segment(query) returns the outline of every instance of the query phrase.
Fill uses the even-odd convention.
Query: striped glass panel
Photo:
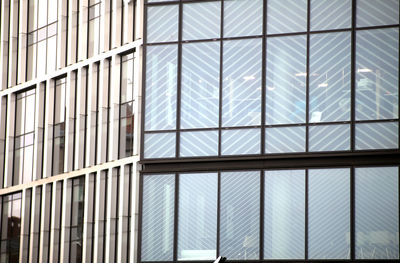
[[[357,27],[374,26],[384,25],[399,24],[399,0],[357,0],[357,5],[356,14],[357,12],[356,23]]]
[[[267,5],[267,34],[287,33],[294,32],[303,32],[307,31],[307,0],[268,0]]]
[[[178,0],[147,0],[148,3],[157,2],[167,2],[176,1],[180,1]]]
[[[295,127],[286,127],[266,128],[265,139],[265,153],[277,153],[300,152],[305,152],[305,126],[297,126]]]
[[[164,45],[162,46],[147,46],[146,69],[145,114],[145,130],[155,130],[176,129],[176,111],[177,61],[177,45]]]
[[[398,140],[399,142],[399,127],[397,122],[382,122],[380,123],[364,123],[356,124],[356,139],[355,146],[357,150],[380,149],[393,149],[399,147]]]
[[[323,30],[336,29],[347,28],[351,27],[351,18],[352,16],[351,11],[352,5],[351,0],[311,0],[311,30]]]
[[[280,124],[301,123],[305,123],[306,93],[306,36],[289,36],[287,37],[267,38],[267,68],[266,111],[266,124]]]
[[[214,156],[218,155],[218,131],[197,131],[193,132],[180,132],[180,157],[203,156]]]
[[[219,38],[220,35],[221,1],[215,2],[193,3],[183,4],[183,39],[186,40],[202,39]]]
[[[206,42],[204,43],[198,43],[184,44],[182,47],[182,76],[181,99],[181,128],[197,128],[218,127],[219,117],[219,102],[220,48],[219,42]]]
[[[218,177],[216,173],[205,173],[203,174],[180,174],[179,185],[179,190],[178,243],[178,260],[210,260],[216,258],[217,216],[217,204],[218,182]]]
[[[370,167],[366,168],[355,168],[355,220],[356,242],[355,250],[357,259],[399,259],[399,229],[398,180],[399,167]]]
[[[310,259],[350,259],[350,169],[317,169],[315,170],[309,170],[309,205],[308,203],[309,212],[308,216],[309,222],[308,236],[309,240],[308,247],[308,254]]]
[[[151,6],[147,8],[147,43],[159,42],[178,41],[178,23],[179,5],[166,5],[164,6]]]
[[[260,35],[262,34],[263,14],[263,0],[232,0],[230,1],[224,1],[224,37],[232,37],[245,36]]]
[[[398,29],[388,28],[389,29],[366,30],[356,32],[356,79],[357,83],[356,88],[356,120],[363,120],[386,119],[398,118],[398,79],[399,33]]]
[[[221,148],[222,147],[221,151],[222,155],[237,155],[256,154],[260,154],[260,129],[238,129],[234,130],[222,130]]]
[[[153,133],[151,134],[145,134],[144,143],[144,158],[170,158],[175,157],[175,143],[176,133]]]
[[[345,151],[350,150],[350,125],[320,125],[314,126],[309,127],[309,151]]]
[[[342,32],[340,33],[322,34],[312,35],[310,38],[310,102],[310,109],[309,116],[310,122],[324,122],[345,121],[350,119],[350,102],[351,98],[350,94],[351,66],[351,36],[350,32]]]
[[[265,190],[264,243],[264,259],[299,259],[304,258],[305,226],[305,170],[283,170],[281,171],[269,171],[265,172]]]
[[[142,222],[141,261],[172,261],[173,255],[174,218],[174,205],[175,179],[173,174],[168,174],[166,175],[145,175],[143,178],[143,199]]]
[[[227,172],[221,173],[221,190],[220,213],[220,254],[225,256],[230,259],[234,260],[259,259],[259,242],[260,236],[259,232],[260,218],[260,173],[258,172]]]
[[[224,41],[223,66],[224,64],[223,73],[222,124],[224,127],[231,126],[238,126],[259,125],[261,121],[261,73],[262,51],[262,43],[261,39],[245,39],[247,40]]]

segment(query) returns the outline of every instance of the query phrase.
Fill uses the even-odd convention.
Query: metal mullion
[[[52,220],[50,221],[49,232],[50,230],[49,247],[49,251],[48,258],[49,262],[53,262],[56,260],[52,259],[56,256],[53,254],[54,244],[54,233],[55,221],[54,223],[55,215],[55,211],[60,204],[57,204],[57,207],[55,202],[56,198],[57,186],[57,182],[52,182],[51,204],[50,213],[50,217]]]
[[[176,138],[175,154],[175,158],[179,158],[180,154],[180,132],[181,104],[181,90],[182,84],[181,86],[182,76],[182,46],[183,24],[183,7],[182,0],[179,4],[179,15],[178,20],[179,18],[178,26],[179,24],[178,31],[178,50],[177,57],[178,55],[177,62],[177,82],[176,109],[176,128],[177,130],[175,134]]]
[[[260,221],[260,231],[259,238],[260,236],[259,243],[260,244],[259,251],[259,259],[263,259],[264,257],[264,218],[265,210],[264,212],[265,200],[265,172],[264,170],[260,170],[260,215],[259,213]]]
[[[266,68],[267,60],[266,56],[267,54],[266,50],[267,46],[267,37],[266,39],[267,30],[266,32],[267,26],[267,1],[263,0],[263,25],[262,52],[262,80],[261,103],[261,144],[260,142],[261,149],[260,151],[261,155],[265,155],[265,145],[266,127],[265,129],[266,121],[266,86]],[[263,258],[263,254],[260,253],[260,259],[261,258]],[[260,252],[261,252],[262,248],[260,248]]]
[[[352,9],[351,42],[351,95],[350,112],[351,116],[350,135],[350,151],[353,152],[355,151],[355,122],[356,120],[355,115],[356,91],[356,86],[355,88],[356,82],[355,78],[356,76],[355,72],[356,68],[356,53],[355,55],[356,49],[356,32],[355,28],[356,24],[356,0],[352,0]]]
[[[221,13],[220,34],[220,66],[219,71],[220,69],[219,80],[219,114],[218,135],[218,157],[220,157],[222,153],[222,112],[223,100],[222,102],[223,96],[223,38],[224,32],[223,30],[224,26],[223,22],[224,14],[224,0],[221,0]],[[217,252],[219,252],[219,240],[218,243]],[[219,239],[219,232],[218,234],[218,241]]]
[[[306,45],[307,43],[306,52],[306,106],[305,113],[306,117],[305,122],[306,127],[305,130],[305,152],[309,152],[309,137],[310,139],[309,132],[310,127],[309,122],[309,111],[310,107],[309,106],[310,100],[309,96],[310,90],[309,84],[310,68],[310,29],[311,19],[310,21],[311,15],[311,0],[307,0],[307,40]]]
[[[221,219],[220,221],[221,213],[221,173],[219,170],[217,173],[217,214],[217,228],[216,247],[216,251],[217,257],[220,256],[220,227]]]
[[[309,225],[308,227],[309,222],[308,218],[309,206],[308,204],[309,200],[309,169],[305,169],[305,234],[304,240],[305,240],[304,246],[305,244],[304,256],[305,260],[309,261],[308,260],[308,233]]]
[[[23,258],[23,251],[24,245],[23,247],[24,236],[26,231],[24,221],[25,221],[25,217],[26,195],[26,189],[23,189],[21,193],[21,211],[20,209],[21,214],[21,218],[20,237],[20,241],[19,245],[20,249],[19,254],[19,262],[22,262]],[[0,233],[2,233],[1,228],[0,226]],[[28,240],[29,238],[29,232],[28,234]],[[2,213],[0,215],[3,216]],[[1,221],[0,219],[0,223],[1,225]]]
[[[133,256],[132,259],[130,263],[135,262],[141,262],[141,258],[142,238],[142,233],[143,209],[143,193],[144,189],[143,184],[143,173],[139,173],[139,183],[138,190],[139,188],[138,195],[138,227],[137,246],[137,250],[136,261]]]
[[[179,224],[178,220],[179,216],[179,174],[177,173],[175,173],[175,184],[174,203],[174,225],[173,244],[173,261],[176,262],[178,261],[178,256],[177,258],[178,252],[178,233],[179,229],[178,224]]]
[[[93,218],[93,224],[94,228],[93,233],[92,256],[92,262],[98,262],[97,256],[98,246],[98,239],[99,233],[98,235],[99,230],[98,223],[100,221],[99,217],[100,205],[100,195],[101,175],[101,171],[97,171],[92,175],[96,177],[95,178],[94,186],[95,190],[94,195],[94,200],[93,213],[94,211]]]
[[[354,166],[351,166],[350,169],[350,258],[351,260],[355,260],[355,170]]]
[[[83,229],[82,238],[83,236],[82,245],[82,262],[86,262],[86,254],[88,239],[87,233],[88,231],[88,216],[89,196],[90,190],[89,192],[90,180],[90,173],[83,174],[85,183],[84,188],[84,193],[85,193],[83,197],[84,201],[83,225]],[[73,207],[73,194],[72,196],[72,200],[71,204]],[[79,176],[76,180],[78,180]],[[74,184],[73,187],[74,189]]]
[[[103,111],[104,107],[103,103],[104,79],[104,64],[105,60],[101,60],[98,64],[97,83],[97,93],[96,100],[97,98],[96,107],[97,112],[96,115],[96,138],[95,140],[96,144],[95,149],[96,147],[95,154],[96,154],[95,159],[95,164],[98,164],[102,162],[102,154],[106,149],[102,149],[102,142],[105,138],[102,138],[103,127],[102,122],[103,124]],[[104,30],[99,30],[102,31]]]
[[[105,257],[103,258],[104,262],[109,262],[110,247],[111,225],[111,219],[112,199],[112,184],[113,168],[109,168],[107,174],[107,178],[106,193],[107,191],[106,197],[105,218],[106,219],[105,224],[106,224],[105,229],[106,227],[105,235],[106,235],[104,240],[105,244],[105,250],[103,256]]]

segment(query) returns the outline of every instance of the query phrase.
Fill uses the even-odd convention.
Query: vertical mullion
[[[267,13],[267,1],[263,0],[263,25],[262,50],[262,81],[261,102],[261,141],[260,146],[261,144],[261,150],[260,152],[263,156],[265,153],[265,127],[266,117],[265,119],[266,111],[266,58],[266,45],[267,47],[266,40],[267,42],[266,37],[267,31],[266,33]],[[259,258],[263,258],[262,256]]]
[[[259,259],[263,260],[262,259],[264,258],[264,253],[263,255],[264,249],[264,207],[265,187],[265,181],[264,170],[261,170],[260,173],[260,236]]]
[[[222,138],[222,121],[223,91],[223,40],[224,30],[223,32],[224,25],[223,20],[224,22],[224,0],[221,0],[221,9],[220,38],[220,61],[219,88],[219,116],[218,137],[218,157],[220,157],[222,152],[221,148],[222,142],[221,144]],[[219,247],[219,242],[218,244],[218,249]]]
[[[355,260],[355,170],[354,166],[352,166],[350,172],[350,258],[351,260]]]
[[[183,6],[182,1],[180,1],[179,6],[179,10],[178,39],[178,43],[177,74],[177,101],[176,106],[177,104],[176,115],[176,141],[175,154],[175,158],[178,158],[180,155],[180,126],[181,104],[181,82],[182,76],[181,78],[182,64],[182,38],[183,16]]]
[[[308,210],[309,212],[308,205],[309,185],[309,169],[305,169],[305,250],[304,257],[305,255],[305,260],[308,260],[308,221]]]
[[[137,255],[136,259],[132,256],[131,259],[130,263],[137,262],[141,262],[141,253],[142,241],[141,243],[142,237],[142,231],[143,231],[142,227],[142,223],[143,219],[142,220],[143,214],[143,193],[144,189],[143,184],[143,175],[141,172],[139,175],[139,185],[138,204],[138,222],[137,227],[138,225],[137,244]]]
[[[355,105],[356,101],[355,97],[356,87],[355,89],[356,80],[355,82],[356,58],[356,53],[355,55],[356,49],[356,32],[355,28],[356,24],[356,0],[352,0],[352,15],[351,36],[351,106],[351,117],[350,142],[351,143],[350,147],[350,151],[354,152],[355,150]]]
[[[311,0],[307,0],[307,37],[306,58],[306,108],[305,112],[306,122],[306,138],[305,143],[306,141],[306,147],[305,151],[308,152],[309,150],[309,93],[310,89],[309,86],[310,66],[310,21],[311,13],[310,15],[311,9]]]
[[[220,214],[221,208],[221,173],[219,170],[217,176],[218,176],[217,196],[217,230],[216,247],[216,251],[217,257],[220,256],[220,222],[221,212]]]
[[[179,204],[179,178],[180,174],[176,173],[175,176],[175,186],[174,205],[174,212],[175,210],[174,217],[174,228],[173,247],[173,261],[175,262],[179,259],[177,258],[178,252],[177,254],[178,248],[178,234],[179,228],[178,228]]]

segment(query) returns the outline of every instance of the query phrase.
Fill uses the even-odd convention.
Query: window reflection
[[[52,174],[56,175],[64,172],[64,163],[65,141],[65,111],[66,103],[65,96],[66,82],[66,78],[58,79],[55,83],[54,96],[55,100],[54,101],[54,115],[53,138],[53,170]]]
[[[83,229],[84,209],[84,194],[85,182],[84,177],[72,179],[72,192],[71,194],[72,198],[71,203],[72,207],[71,212],[70,240],[70,262],[81,262],[82,260]]]

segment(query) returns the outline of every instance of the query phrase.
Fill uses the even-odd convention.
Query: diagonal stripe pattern
[[[265,153],[277,153],[300,152],[305,152],[305,126],[300,127],[287,127],[267,128],[265,136],[265,148],[266,146]]]
[[[227,172],[221,173],[221,191],[220,246],[220,254],[225,256],[233,260],[238,259],[259,259],[259,249],[260,199],[260,174],[257,170],[256,172]]]
[[[221,151],[222,155],[235,155],[256,154],[260,154],[260,129],[239,129],[235,130],[222,130],[221,148],[222,147]]]
[[[357,12],[356,22],[356,26],[358,27],[373,26],[384,25],[399,24],[399,0],[384,0],[379,1],[373,0],[357,0],[357,7],[356,14]]]
[[[171,261],[173,254],[174,212],[174,194],[175,190],[174,183],[174,174],[167,174],[165,175],[148,175],[143,177],[143,200],[142,223],[142,236],[141,261]]]
[[[235,1],[224,1],[224,37],[252,36],[262,34],[263,2],[262,0],[237,0]]]
[[[267,34],[287,33],[294,32],[305,32],[307,29],[307,0],[268,0],[267,5]]]
[[[166,5],[164,6],[151,6],[147,8],[147,43],[161,42],[178,41],[178,23],[179,5]]]
[[[144,152],[144,158],[162,158],[175,157],[175,141],[176,133],[155,133],[153,134],[145,134],[144,143],[145,147]]]
[[[308,217],[309,221],[308,237],[309,235],[308,254],[310,259],[348,259],[350,254],[349,252],[350,244],[348,237],[350,229],[350,169],[321,169],[309,170],[309,213]]]
[[[198,131],[194,132],[180,132],[180,157],[201,156],[218,156],[218,131]]]
[[[301,123],[305,123],[306,79],[305,75],[306,69],[306,36],[291,36],[287,37],[271,38],[267,39],[267,79],[266,102],[266,124],[280,124]]]
[[[351,27],[351,9],[352,5],[351,0],[311,0],[311,30],[321,30],[336,29],[347,28]]]
[[[309,151],[345,151],[350,150],[350,125],[324,125],[320,126],[313,126],[309,127]]]
[[[394,149],[399,147],[398,142],[399,130],[399,126],[397,122],[382,122],[380,123],[364,123],[356,124],[356,140],[355,144],[356,150],[379,149]]]
[[[350,103],[351,57],[351,37],[350,33],[345,32],[341,33],[324,34],[312,35],[310,39],[310,52],[311,50],[310,60],[310,120],[313,121],[312,116],[314,112],[320,112],[322,117],[316,121],[332,122],[337,121],[345,121],[350,119]]]
[[[220,34],[221,1],[214,1],[216,2],[195,3],[183,4],[183,40],[208,39],[215,38],[219,38]]]

